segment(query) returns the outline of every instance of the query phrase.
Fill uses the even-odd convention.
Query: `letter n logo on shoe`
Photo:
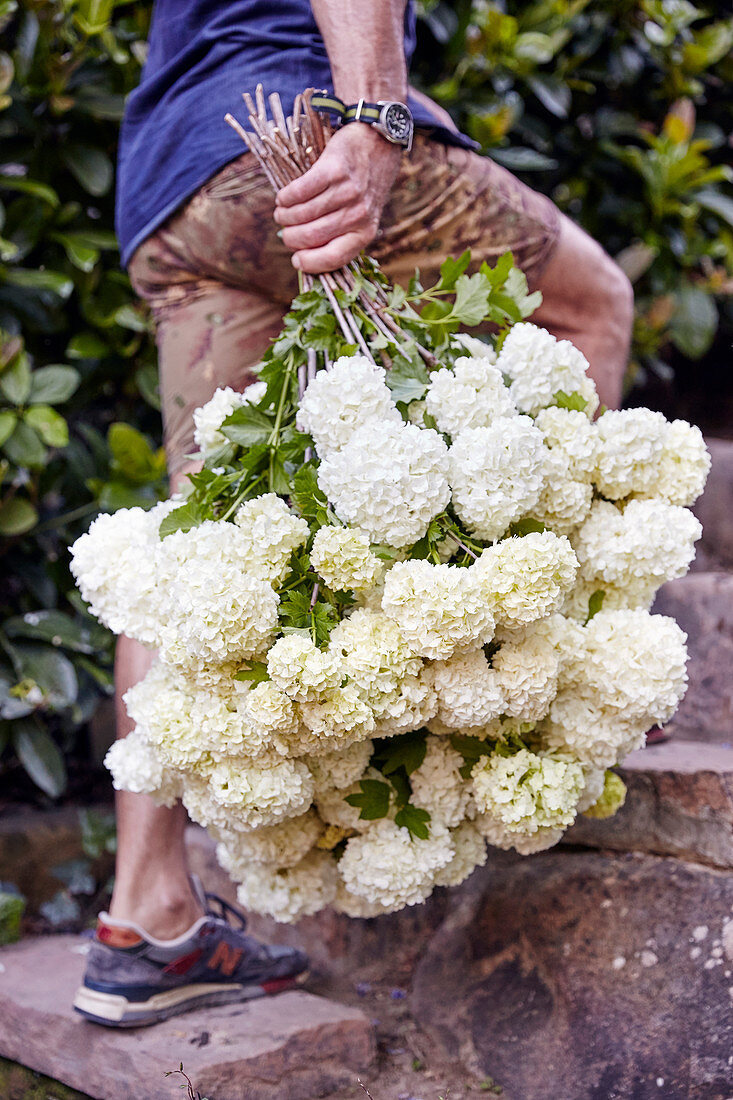
[[[220,941],[212,955],[208,961],[207,967],[212,970],[219,969],[222,974],[228,977],[232,975],[238,964],[243,954],[242,949],[238,948],[234,948],[224,941]]]

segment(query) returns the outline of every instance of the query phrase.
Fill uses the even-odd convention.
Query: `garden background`
[[[114,160],[125,95],[136,84],[144,58],[151,3],[109,0],[0,0],[0,733],[0,800],[46,804],[61,797],[84,801],[93,796],[95,773],[90,723],[111,689],[112,637],[85,613],[69,575],[67,547],[100,510],[149,505],[166,495],[154,346],[148,317],[121,270],[113,228]],[[459,0],[450,4],[428,0],[420,6],[418,53],[412,78],[446,107],[488,154],[547,195],[605,246],[635,283],[636,315],[627,400],[692,420],[712,435],[730,435],[733,401],[730,349],[733,330],[733,197],[731,186],[733,19],[687,0]]]

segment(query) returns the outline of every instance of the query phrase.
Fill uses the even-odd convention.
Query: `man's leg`
[[[178,277],[166,294],[164,258],[154,238],[140,249],[131,269],[134,283],[152,301],[159,354],[165,442],[172,490],[178,489],[196,463],[184,458],[194,452],[192,410],[209,400],[216,388],[229,385],[240,390],[255,379],[251,371],[281,327],[283,308],[256,294],[209,280]],[[157,806],[150,797],[123,791],[116,794],[118,837],[115,885],[109,913],[113,919],[135,922],[158,939],[172,939],[187,930],[202,915],[199,902],[190,889],[184,841],[187,816],[181,804],[171,808]],[[152,652],[130,638],[119,638],[115,666],[117,735],[124,738],[133,728],[122,697],[129,688],[143,678],[155,658]],[[163,280],[156,294],[145,277],[146,265],[151,279]]]

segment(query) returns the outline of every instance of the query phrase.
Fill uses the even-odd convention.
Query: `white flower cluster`
[[[100,516],[73,548],[72,567],[84,597],[100,620],[158,650],[158,660],[124,698],[135,729],[106,756],[116,788],[148,794],[167,806],[181,798],[191,817],[214,832],[221,863],[238,882],[242,905],[289,922],[329,905],[350,916],[374,916],[422,902],[438,886],[455,886],[486,860],[486,844],[528,853],[554,845],[579,813],[607,816],[623,802],[624,786],[610,769],[643,743],[647,728],[670,717],[686,688],[685,637],[673,621],[648,612],[658,586],[687,571],[701,527],[688,508],[703,487],[709,461],[698,429],[641,408],[592,418],[598,403],[583,357],[571,344],[525,322],[511,328],[497,356],[492,347],[463,333],[453,338],[450,362],[432,372],[424,397],[402,414],[380,369],[363,356],[344,357],[312,379],[300,403],[296,425],[316,443],[318,488],[328,497],[330,522],[302,517],[274,492],[235,503],[224,522],[209,520],[159,539],[158,527],[177,502]],[[252,386],[245,396],[223,389],[196,416],[196,441],[205,454],[222,443],[221,420],[263,391]],[[310,625],[324,606],[327,602],[328,630]],[[293,595],[304,560],[310,567],[307,584]],[[289,604],[301,608],[296,625],[288,625]]]
[[[263,381],[250,384],[242,393],[227,387],[217,389],[208,403],[194,411],[194,440],[203,458],[227,441],[220,429],[223,423],[236,409],[248,404],[257,404],[264,396],[267,387]]]

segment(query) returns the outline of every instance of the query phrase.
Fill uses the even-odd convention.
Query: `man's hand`
[[[369,126],[351,122],[334,134],[316,163],[301,177],[278,192],[274,218],[283,227],[282,240],[294,253],[292,261],[296,268],[314,274],[333,270],[349,262],[373,240],[378,230],[382,212],[400,164],[401,149],[389,143]]]

